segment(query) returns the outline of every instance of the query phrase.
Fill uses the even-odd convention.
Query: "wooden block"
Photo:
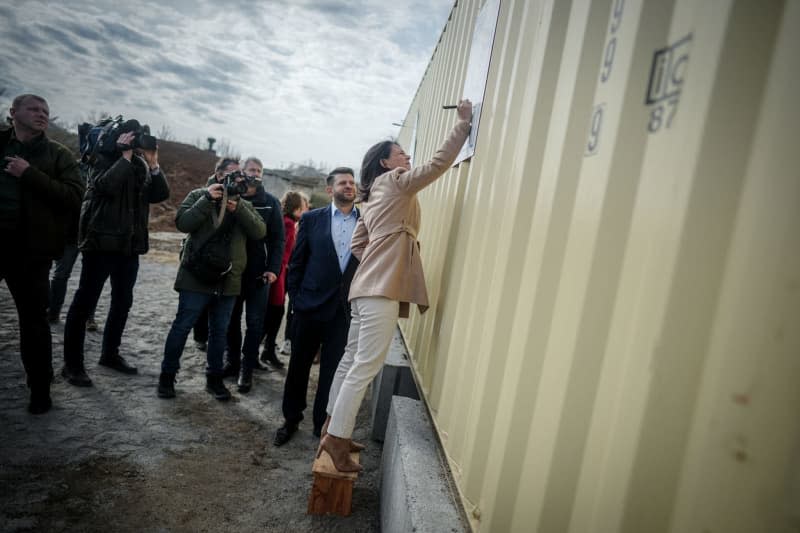
[[[314,480],[308,503],[307,514],[336,514],[342,516],[347,516],[351,515],[353,483],[357,477],[357,472],[340,472],[336,470],[329,455],[325,451],[315,460],[312,469]],[[351,453],[350,457],[354,462],[359,463],[359,453]]]

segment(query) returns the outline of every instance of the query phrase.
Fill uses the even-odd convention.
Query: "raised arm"
[[[460,101],[457,107],[458,120],[445,141],[429,161],[408,171],[400,171],[396,177],[398,184],[402,189],[415,193],[419,191],[434,181],[450,168],[469,134],[471,126],[472,105],[470,101],[465,99]]]

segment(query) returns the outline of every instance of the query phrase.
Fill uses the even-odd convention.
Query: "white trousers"
[[[382,297],[360,297],[351,301],[352,315],[346,349],[337,368],[330,391],[327,412],[332,417],[327,432],[334,436],[344,438],[351,438],[357,414],[368,386],[383,366],[396,326],[399,313],[399,302]]]

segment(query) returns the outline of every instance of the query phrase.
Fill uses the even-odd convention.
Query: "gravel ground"
[[[91,388],[77,388],[66,383],[59,375],[62,357],[63,321],[52,327],[55,379],[52,389],[54,408],[46,415],[32,416],[26,412],[28,393],[19,354],[17,317],[13,302],[5,283],[0,283],[0,385],[3,401],[0,405],[0,426],[5,436],[0,441],[0,531],[71,531],[94,532],[125,531],[177,531],[379,532],[379,488],[380,444],[368,440],[369,420],[365,400],[354,437],[370,446],[360,457],[364,468],[353,491],[353,513],[349,518],[305,514],[312,479],[311,467],[318,440],[311,435],[310,408],[300,430],[288,444],[276,449],[271,441],[282,420],[280,409],[285,370],[256,373],[252,392],[240,395],[229,379],[234,398],[225,404],[214,400],[204,389],[205,354],[194,347],[190,336],[176,385],[177,399],[157,399],[155,391],[165,338],[177,307],[177,294],[171,289],[176,271],[175,237],[169,237],[142,259],[134,299],[120,352],[140,369],[138,375],[130,377],[97,365],[102,333],[86,333],[86,368],[95,385]],[[96,314],[102,328],[109,297],[108,283]],[[67,303],[77,283],[80,260],[70,282]],[[310,390],[316,387],[316,365]]]

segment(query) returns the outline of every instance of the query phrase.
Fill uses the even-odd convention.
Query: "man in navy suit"
[[[303,418],[310,372],[314,357],[321,344],[319,377],[313,410],[313,434],[318,437],[327,415],[326,410],[329,392],[336,369],[345,349],[350,321],[349,288],[358,263],[350,251],[350,243],[359,213],[355,207],[356,187],[352,169],[340,167],[333,170],[327,178],[328,193],[332,196],[332,204],[305,213],[300,220],[299,227],[287,274],[287,288],[294,310],[294,335],[292,339],[292,350],[285,385],[282,407],[285,423],[275,434],[274,445],[279,447],[289,441]]]

